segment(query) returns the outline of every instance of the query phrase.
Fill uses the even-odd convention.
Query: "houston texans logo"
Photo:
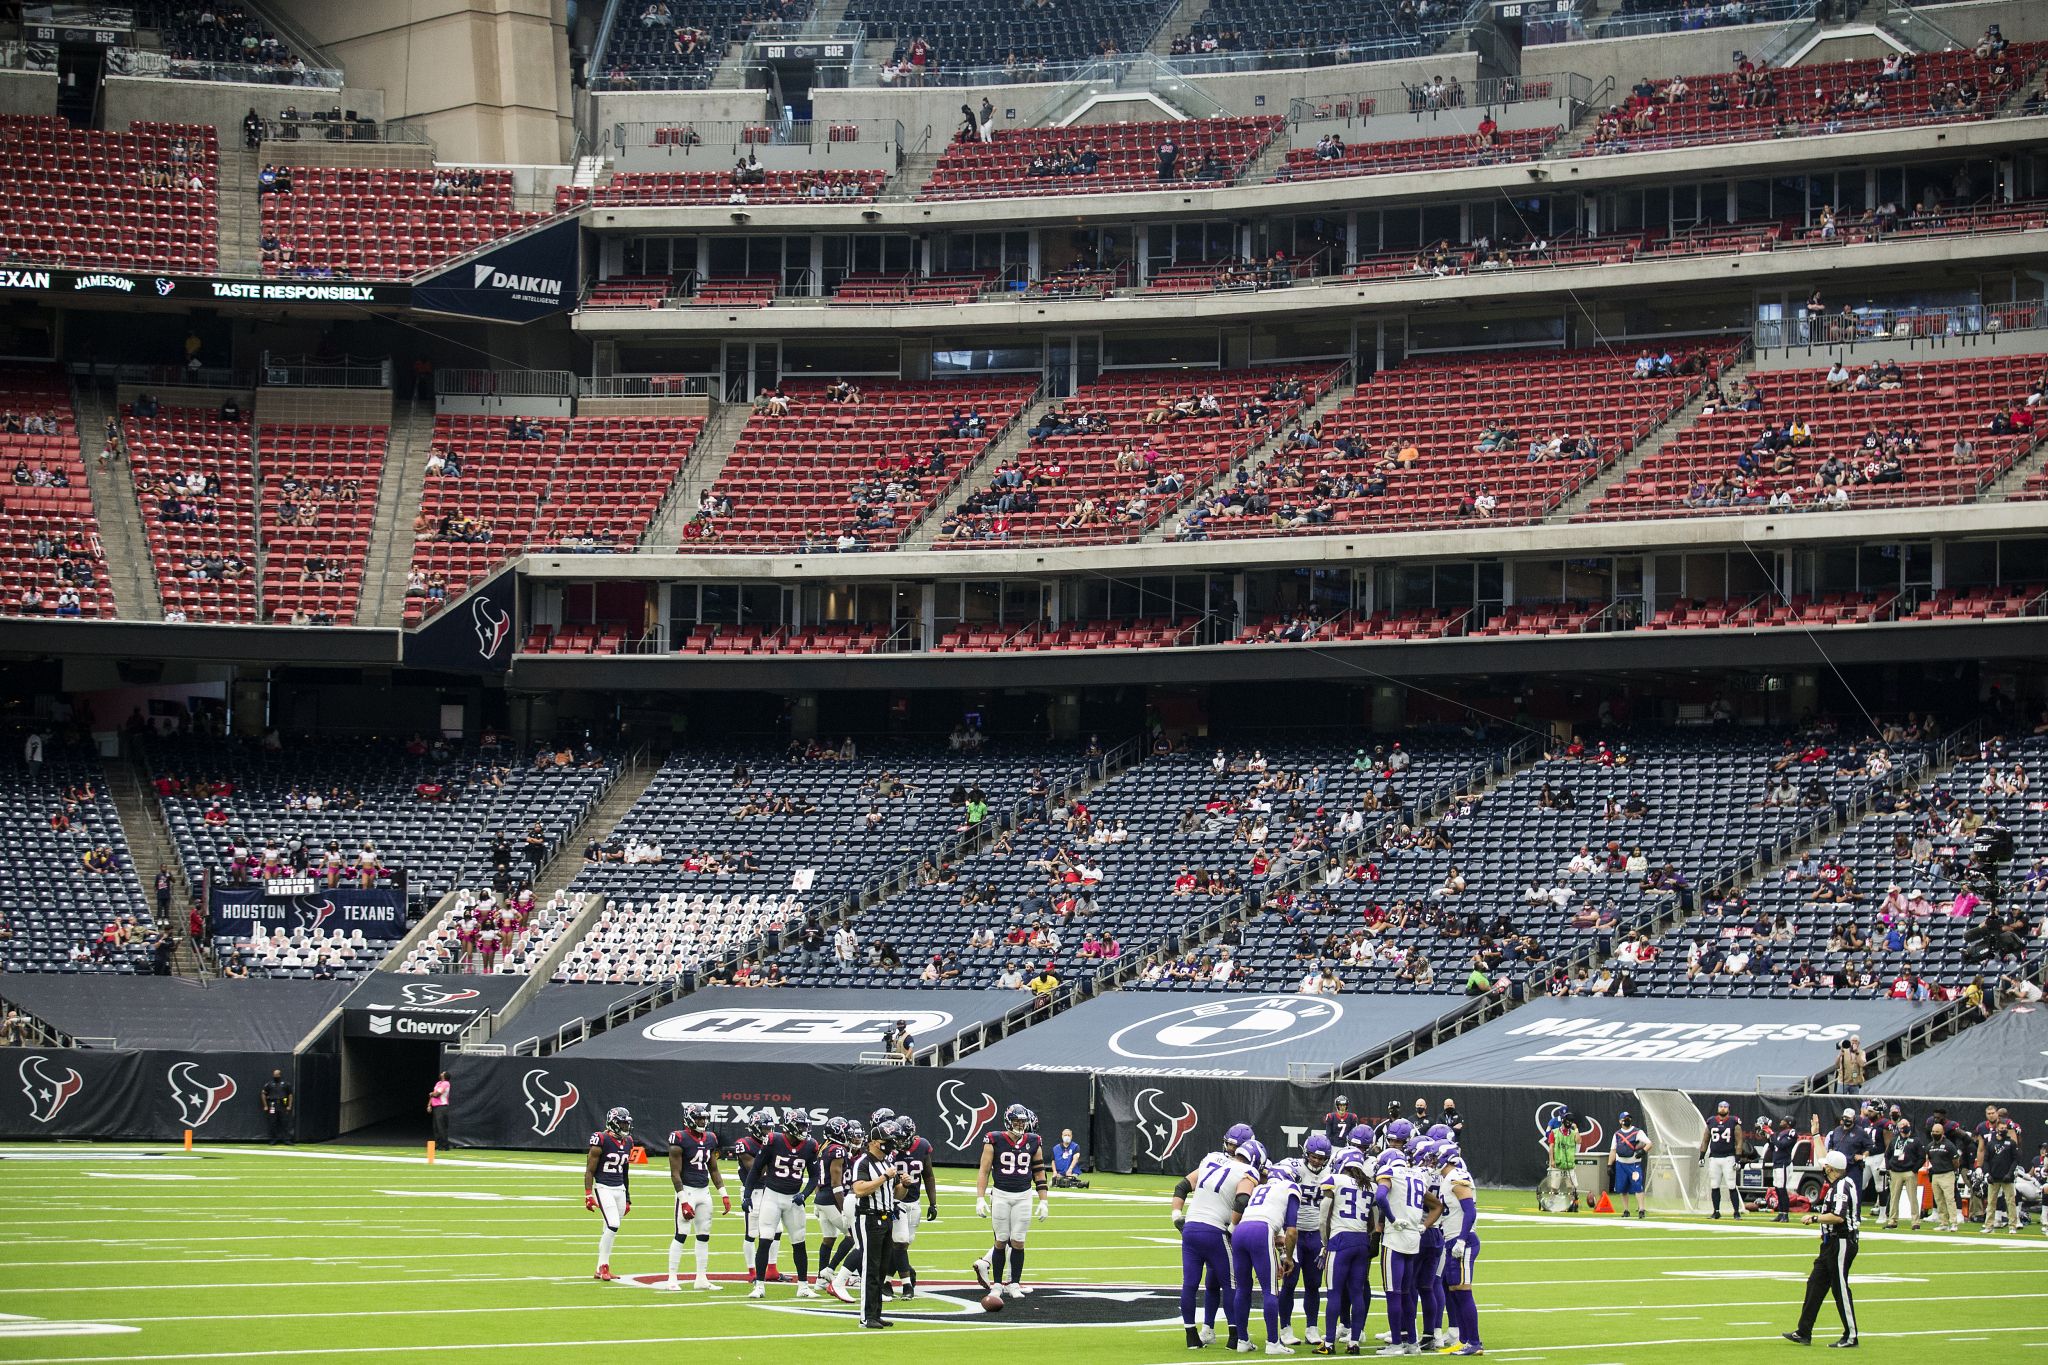
[[[336,906],[330,899],[315,902],[302,901],[295,905],[294,912],[298,927],[302,930],[318,930],[338,911]]]
[[[580,1098],[580,1093],[573,1083],[564,1082],[559,1092],[548,1085],[550,1074],[545,1068],[527,1071],[522,1080],[525,1106],[532,1118],[532,1129],[537,1135],[546,1136],[552,1134],[572,1111]]]
[[[158,276],[154,282],[154,286],[160,297],[167,297],[174,292],[176,285],[172,280]]]
[[[455,990],[449,987],[433,983],[409,983],[400,988],[401,1001],[404,1005],[421,1007],[448,1004],[463,1000],[479,998],[480,992],[474,989]]]
[[[1140,1134],[1147,1158],[1156,1163],[1162,1163],[1169,1159],[1199,1121],[1197,1112],[1193,1106],[1182,1102],[1179,1115],[1171,1114],[1161,1102],[1163,1092],[1157,1088],[1149,1087],[1139,1091],[1134,1102]]]
[[[985,1092],[980,1092],[978,1101],[970,1100],[962,1081],[948,1078],[937,1090],[936,1099],[947,1142],[954,1151],[967,1151],[994,1124],[999,1112],[998,1102]]]
[[[218,1083],[210,1086],[199,1081],[197,1064],[189,1060],[172,1064],[167,1073],[173,1097],[179,1107],[182,1127],[195,1130],[204,1126],[224,1104],[236,1095],[238,1088],[233,1078],[223,1073],[218,1073]]]
[[[495,660],[512,627],[512,619],[509,612],[496,610],[486,597],[479,596],[471,601],[471,615],[477,638],[480,656],[486,661]]]
[[[1566,1106],[1560,1102],[1552,1101],[1540,1104],[1535,1112],[1535,1120],[1539,1135],[1539,1142],[1547,1148],[1549,1135],[1560,1114],[1568,1111]],[[1576,1116],[1581,1152],[1596,1149],[1602,1141],[1603,1129],[1599,1121],[1591,1116],[1581,1114]]]
[[[62,1080],[52,1076],[47,1069],[49,1059],[41,1055],[31,1055],[21,1062],[18,1072],[24,1094],[29,1101],[31,1118],[38,1123],[49,1123],[83,1087],[83,1079],[77,1070],[66,1067]]]

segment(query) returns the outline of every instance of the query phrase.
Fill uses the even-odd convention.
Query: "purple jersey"
[[[592,1134],[587,1146],[598,1153],[599,1159],[594,1178],[594,1184],[627,1187],[632,1156],[632,1146],[630,1140],[607,1131],[600,1131]]]
[[[685,1187],[706,1188],[709,1184],[711,1170],[720,1151],[720,1141],[716,1134],[708,1130],[695,1135],[687,1130],[676,1130],[669,1135],[670,1150],[682,1152],[682,1181]]]
[[[1025,1192],[1033,1189],[1033,1174],[1042,1164],[1042,1143],[1039,1135],[1033,1133],[1015,1134],[1004,1131],[988,1133],[984,1141],[985,1149],[993,1154],[989,1167],[995,1190],[1012,1193]]]
[[[810,1138],[793,1145],[785,1134],[776,1131],[763,1140],[761,1152],[756,1162],[757,1184],[781,1194],[794,1195],[805,1188],[807,1168],[816,1162],[817,1146]]]

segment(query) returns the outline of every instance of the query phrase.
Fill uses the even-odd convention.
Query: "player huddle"
[[[730,1142],[711,1129],[709,1110],[702,1104],[685,1104],[681,1127],[668,1135],[669,1174],[674,1196],[674,1232],[663,1289],[679,1291],[684,1249],[694,1249],[694,1289],[716,1290],[709,1268],[713,1199],[727,1215],[736,1211],[721,1162],[729,1156],[737,1173],[752,1299],[765,1297],[769,1281],[781,1277],[778,1257],[786,1244],[794,1272],[795,1298],[816,1298],[822,1293],[853,1304],[852,1277],[863,1275],[868,1298],[915,1296],[918,1276],[910,1257],[920,1222],[939,1218],[933,1150],[910,1117],[879,1108],[865,1122],[836,1116],[815,1123],[805,1112],[760,1113]],[[1013,1103],[998,1128],[985,1133],[976,1188],[976,1212],[992,1222],[994,1244],[972,1267],[987,1293],[1015,1299],[1031,1292],[1022,1282],[1029,1222],[1049,1216],[1047,1164],[1035,1113]],[[615,1107],[589,1142],[583,1182],[586,1206],[604,1218],[595,1279],[612,1281],[611,1256],[624,1216],[631,1210],[632,1116]],[[810,1263],[809,1225],[814,1210],[820,1234],[815,1274]],[[884,1326],[872,1304],[864,1303],[863,1323]]]
[[[1301,1158],[1272,1159],[1249,1125],[1239,1124],[1175,1188],[1172,1217],[1182,1236],[1183,1268],[1180,1308],[1190,1350],[1213,1342],[1216,1315],[1227,1303],[1228,1349],[1253,1352],[1249,1314],[1255,1290],[1263,1313],[1267,1355],[1288,1355],[1300,1341],[1291,1328],[1298,1290],[1307,1316],[1305,1338],[1317,1355],[1360,1354],[1372,1300],[1371,1271],[1376,1262],[1387,1321],[1380,1356],[1415,1355],[1429,1349],[1460,1355],[1483,1355],[1472,1285],[1479,1249],[1474,1186],[1451,1128],[1441,1123],[1424,1131],[1402,1118],[1377,1129],[1340,1122],[1341,1144],[1323,1132],[1307,1137]]]

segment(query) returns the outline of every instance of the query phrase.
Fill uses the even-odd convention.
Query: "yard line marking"
[[[1744,1340],[1763,1342],[1776,1341],[1776,1337],[1765,1336],[1729,1338],[1720,1337],[1656,1339],[1616,1342],[1588,1343],[1548,1343],[1541,1349],[1546,1351],[1569,1350],[1601,1350],[1701,1344],[1721,1345]],[[1913,1329],[1883,1333],[1883,1337],[1949,1337],[1953,1329]],[[1979,1330],[1992,1333],[2047,1332],[2048,1327],[2036,1325],[2021,1327],[1992,1327]],[[1488,1353],[1526,1358],[1520,1348],[1488,1348]],[[51,1361],[39,1365],[54,1365]]]

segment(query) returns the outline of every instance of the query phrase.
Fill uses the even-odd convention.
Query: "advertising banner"
[[[405,284],[329,279],[274,279],[226,278],[107,269],[12,266],[0,270],[0,297],[33,296],[46,303],[68,298],[113,297],[139,303],[160,302],[174,306],[258,303],[286,305],[334,304],[381,308],[405,308],[411,300],[411,288]]]
[[[602,1034],[577,1048],[577,1055],[753,1063],[759,1061],[858,1062],[864,1054],[880,1054],[884,1030],[905,1027],[919,1051],[949,1041],[963,1031],[999,1018],[1026,998],[1015,992],[954,990],[906,991],[709,988],[697,991],[667,1007]]]
[[[403,636],[402,655],[406,668],[473,673],[501,673],[509,669],[518,640],[515,625],[517,575],[509,567]]]
[[[460,975],[414,976],[380,972],[371,974],[345,1001],[343,1024],[347,1036],[419,1041],[452,1042],[482,1013],[500,1011],[525,981],[524,977],[504,975]]]
[[[99,1138],[177,1141],[188,1128],[203,1140],[256,1141],[267,1137],[267,1125],[258,1103],[261,1088],[276,1067],[290,1080],[297,1076],[292,1054],[152,1050],[148,1051],[0,1048],[0,1136],[10,1139]]]
[[[421,279],[413,288],[412,303],[417,308],[502,322],[523,323],[573,308],[580,282],[581,227],[577,219],[571,218],[507,241],[496,248]]]
[[[2038,1005],[2008,1010],[1926,1050],[1877,1075],[1865,1089],[1868,1094],[1887,1096],[1929,1096],[1960,1095],[1984,1099],[2048,1101],[2048,1009]]]
[[[360,928],[366,938],[399,939],[407,930],[405,894],[392,888],[336,888],[303,895],[271,896],[261,887],[215,887],[209,891],[209,920],[214,933],[245,937],[282,927],[289,931],[348,931]]]

